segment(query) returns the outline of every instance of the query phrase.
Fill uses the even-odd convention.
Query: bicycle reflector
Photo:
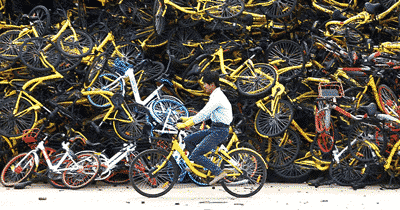
[[[114,64],[113,64],[115,72],[121,75],[124,75],[125,73],[128,69],[133,67],[133,65],[121,60],[120,58],[117,58],[114,60]]]

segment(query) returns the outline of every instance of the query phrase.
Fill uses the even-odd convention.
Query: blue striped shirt
[[[203,109],[199,112],[193,117],[193,122],[196,124],[206,120],[211,119],[212,122],[217,123],[223,123],[229,125],[232,121],[233,119],[232,106],[228,99],[219,87],[218,86],[210,95],[209,100]]]

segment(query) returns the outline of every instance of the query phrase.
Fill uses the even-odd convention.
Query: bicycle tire
[[[255,127],[256,131],[260,136],[265,137],[273,137],[282,134],[290,125],[293,118],[294,111],[292,105],[289,101],[281,99],[277,104],[277,108],[275,116],[271,116],[271,110],[269,110],[267,112],[260,109],[258,111],[255,118]],[[270,106],[271,108],[271,100],[265,106],[268,110]]]
[[[96,57],[90,65],[87,72],[86,71],[84,83],[84,87],[87,88],[91,87],[96,81],[98,77],[104,70],[104,66],[106,65],[107,61],[107,57],[105,53],[103,53]]]
[[[74,33],[73,31],[68,29],[69,30],[64,31],[57,40],[56,43],[57,48],[63,55],[71,57],[78,58],[84,57],[92,53],[92,50],[94,46],[94,42],[90,36],[90,35],[83,31],[76,28]],[[76,33],[76,37],[75,39],[75,35]]]
[[[259,97],[266,94],[274,85],[276,81],[277,77],[276,73],[275,68],[269,65],[261,64],[254,64],[254,71],[248,67],[239,73],[236,82],[237,89],[239,93],[245,96],[252,97]]]
[[[153,14],[152,9],[153,9],[152,5],[151,5],[144,1],[130,0],[124,0],[118,5],[124,16],[130,19],[133,23],[134,24],[142,26],[147,26],[151,24],[153,20]]]
[[[123,42],[117,42],[113,52],[110,55],[107,60],[106,67],[110,72],[115,72],[114,67],[114,62],[117,58],[122,61],[124,62],[137,64],[138,63],[144,59],[144,54],[142,48],[138,45],[134,43],[125,41]]]
[[[48,182],[54,187],[58,189],[65,189],[68,187],[63,183],[62,178],[62,173],[56,174],[54,172],[50,172],[48,167],[48,172],[47,176],[48,178]],[[51,161],[52,165],[57,165],[64,154],[57,154]],[[69,162],[70,161],[66,160],[60,165],[60,168],[64,168]]]
[[[37,122],[38,115],[36,110],[32,109],[28,112],[23,111],[30,108],[34,105],[26,99],[21,97],[18,108],[17,113],[23,113],[22,115],[16,116],[13,113],[15,106],[17,102],[17,96],[7,99],[3,100],[0,106],[0,127],[4,134],[9,137],[14,137],[21,136],[24,130],[28,129],[32,129],[34,124]]]
[[[126,141],[133,140],[137,140],[143,136],[143,130],[146,124],[148,124],[149,119],[149,115],[147,109],[141,106],[136,103],[129,103],[127,108],[130,112],[131,117],[132,116],[133,120],[131,123],[126,113],[122,112],[123,109],[116,111],[114,117],[113,125],[115,133],[123,140]]]
[[[16,62],[16,59],[12,60],[10,60],[0,57],[0,72],[3,71],[10,69]]]
[[[161,165],[169,154],[164,150],[153,149],[149,149],[142,152],[133,160],[130,166],[129,173],[130,181],[134,189],[140,194],[144,196],[149,198],[158,197],[162,196],[169,192],[177,182],[180,171],[179,167],[176,162],[173,158],[169,159],[163,168],[162,167],[156,175],[150,175],[151,171],[154,171],[157,166]]]
[[[233,196],[241,198],[249,197],[254,195],[260,191],[265,183],[267,176],[267,168],[265,163],[262,158],[259,154],[252,150],[243,148],[233,150],[227,154],[237,163],[238,168],[244,172],[244,173],[239,176],[229,176],[230,172],[221,183],[222,186],[226,192]],[[224,161],[221,167],[222,170],[226,170],[233,171],[233,173],[237,173],[231,164]]]
[[[370,170],[367,162],[365,162],[357,160],[355,161],[353,156],[345,152],[340,156],[345,156],[343,157],[339,157],[339,163],[332,161],[332,162],[329,168],[329,174],[333,181],[334,181],[338,184],[344,186],[349,186],[358,183],[360,183],[367,178],[368,172]]]
[[[378,147],[379,151],[378,152],[382,155],[384,154],[387,147],[388,141],[388,136],[386,131],[377,123],[370,121],[363,122],[352,122],[351,125],[353,126],[351,130],[349,130],[348,135],[348,149],[351,155],[358,160],[363,161],[373,161],[375,158],[375,151],[365,142],[367,141],[374,144]]]
[[[267,142],[263,142],[264,146],[264,151],[265,155],[263,155],[264,160],[267,162],[268,166],[274,167],[284,167],[292,163],[297,157],[299,153],[300,149],[301,140],[299,136],[296,132],[289,128],[284,132],[284,133],[278,136],[273,137],[269,138]]]
[[[162,124],[166,123],[170,125],[175,125],[181,117],[189,117],[189,112],[185,106],[181,103],[175,100],[165,99],[158,99],[153,102],[151,107],[150,112],[152,116],[158,123]],[[168,122],[166,122],[167,118],[168,116]]]
[[[382,84],[378,86],[378,93],[380,106],[381,106],[385,114],[391,115],[395,117],[399,117],[400,112],[400,108],[398,104],[398,99],[396,95],[392,89],[388,86],[384,84]]]
[[[163,33],[165,26],[165,17],[163,16],[166,8],[162,0],[155,0],[154,3],[153,11],[154,27],[157,34],[160,35]]]
[[[279,78],[280,80],[287,79],[292,79],[296,76],[303,72],[305,68],[305,62],[306,64],[305,55],[301,46],[301,45],[291,40],[279,40],[269,45],[266,52],[266,56],[267,62],[279,60],[283,61],[278,64],[274,64],[278,70]],[[292,66],[299,66],[300,68],[281,73],[280,74],[279,70],[286,67],[290,67]]]
[[[61,55],[55,46],[55,44],[49,40],[41,37],[36,37],[25,40],[21,47],[19,56],[22,63],[32,70],[39,71],[47,71],[58,66],[61,58]],[[48,63],[42,61],[42,59],[46,59]],[[48,66],[49,63],[52,66]]]
[[[367,92],[364,94],[362,94],[364,90],[364,88],[362,87],[351,87],[353,88],[349,88],[344,91],[344,95],[348,97],[354,97],[357,99],[353,101],[347,100],[345,100],[341,101],[341,105],[339,105],[347,111],[356,110],[361,106],[364,106],[369,104],[374,101],[374,97],[372,96]]]
[[[68,57],[61,54],[61,57],[59,63],[56,67],[56,70],[61,73],[65,73],[69,71],[74,70],[80,63],[81,65],[82,58],[78,58]]]
[[[0,57],[9,60],[15,60],[19,58],[19,53],[20,47],[24,42],[27,39],[32,38],[27,34],[26,34],[21,37],[19,37],[19,36],[22,31],[20,30],[8,30],[0,35]]]
[[[94,91],[99,90],[115,92],[122,92],[124,85],[121,80],[116,84],[112,87],[108,88],[104,88],[110,84],[114,81],[119,78],[117,75],[110,73],[105,73],[98,76],[98,77],[90,88],[87,89],[90,91]],[[87,97],[90,103],[95,106],[100,108],[104,108],[112,106],[111,105],[109,101],[109,100],[101,95],[93,94],[95,95],[88,95]]]
[[[301,164],[302,163],[297,163],[296,160],[295,161],[284,167],[282,167],[274,168],[273,171],[276,175],[284,179],[289,182],[297,182],[301,181],[302,182],[309,179],[310,176],[314,169]]]
[[[167,44],[167,50],[169,50],[171,59],[175,62],[182,64],[191,62],[199,55],[201,51],[199,47],[193,47],[185,45],[188,43],[194,43],[199,42],[202,38],[198,31],[194,30],[191,28],[186,28],[178,26],[170,31],[169,38]]]
[[[30,17],[38,17],[38,19],[34,21],[34,26],[39,36],[40,37],[47,33],[47,30],[50,28],[51,24],[51,18],[49,10],[44,6],[40,5],[36,6],[28,13],[29,18]]]
[[[222,1],[207,1],[205,5],[205,10],[207,14],[208,15],[213,18],[227,20],[225,19],[230,19],[238,16],[242,14],[245,8],[245,6],[244,1],[240,0],[226,0]]]
[[[81,154],[77,156],[76,163],[73,161],[69,162],[66,166],[66,169],[73,167],[77,165],[81,167],[83,167],[76,170],[67,170],[62,173],[62,178],[63,182],[68,188],[73,189],[79,189],[84,187],[91,183],[96,177],[99,171],[100,167],[100,162],[97,156],[91,153],[81,153]]]
[[[31,175],[35,166],[35,162],[34,157],[31,153],[23,163],[19,162],[28,155],[28,153],[22,153],[14,157],[6,164],[1,173],[1,183],[6,187],[11,187],[15,185],[28,179]],[[22,167],[21,166],[15,167],[18,164],[22,164],[24,163],[26,165]]]
[[[267,6],[262,6],[261,8],[264,14],[269,17],[273,19],[281,18],[286,16],[290,15],[296,6],[297,4],[297,0],[274,0],[271,5]]]
[[[398,1],[394,0],[379,0],[378,2],[382,5],[385,10],[386,10],[396,3]]]
[[[145,63],[142,67],[142,69],[144,72],[144,79],[143,79],[139,82],[143,83],[146,82],[150,82],[156,78],[157,78],[163,73],[164,73],[165,68],[164,64],[158,61],[156,61],[150,60],[150,61]]]

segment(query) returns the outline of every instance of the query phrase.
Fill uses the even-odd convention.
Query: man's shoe
[[[220,180],[227,176],[227,173],[225,172],[223,172],[217,176],[208,184],[213,185],[216,183]]]

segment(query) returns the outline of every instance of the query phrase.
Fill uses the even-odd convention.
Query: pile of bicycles
[[[241,195],[229,190],[229,183],[261,186],[265,183],[264,171],[256,178],[257,171],[246,172],[228,160],[229,155],[241,157],[250,155],[255,162],[265,161],[269,168],[269,173],[279,181],[288,182],[314,181],[314,176],[323,177],[324,182],[357,187],[379,183],[385,188],[400,188],[399,147],[398,135],[400,110],[398,81],[400,77],[399,1],[353,1],[346,3],[325,0],[301,1],[254,1],[228,0],[224,1],[134,0],[99,0],[95,2],[57,0],[45,5],[35,5],[28,11],[21,11],[19,1],[0,0],[0,86],[1,92],[0,115],[0,168],[4,168],[1,178],[3,185],[12,186],[37,177],[47,177],[55,187],[81,188],[95,179],[117,184],[131,181],[137,191],[149,197],[164,195],[177,182],[191,181],[199,185],[208,185],[211,176],[209,171],[188,161],[179,148],[179,136],[184,134],[173,127],[179,118],[193,115],[206,104],[208,96],[202,88],[201,75],[213,70],[220,72],[220,86],[233,105],[234,115],[231,135],[225,146],[228,154],[219,149],[208,156],[223,166],[233,168],[231,177],[225,179],[223,186],[233,195],[245,197],[256,193]],[[170,186],[153,195],[144,186],[152,185],[156,193],[160,183]],[[151,167],[142,165],[148,156],[158,157]],[[207,126],[209,122],[205,122],[186,132],[194,132]],[[85,167],[78,161],[89,165],[91,172],[82,177]],[[169,177],[162,177],[164,169],[168,170]],[[193,172],[185,171],[188,166]]]

